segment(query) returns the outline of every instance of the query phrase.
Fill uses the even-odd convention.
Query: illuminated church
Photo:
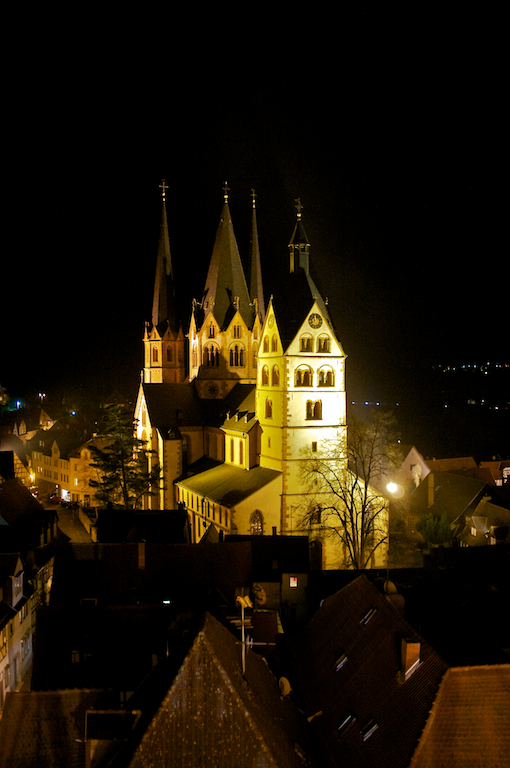
[[[219,541],[225,534],[309,535],[316,562],[323,568],[337,568],[342,557],[329,541],[320,539],[320,531],[300,528],[300,514],[308,502],[300,473],[303,456],[313,454],[325,439],[346,440],[345,354],[337,338],[327,307],[310,273],[310,248],[298,200],[296,224],[288,247],[288,273],[282,295],[273,294],[265,304],[258,239],[255,195],[252,191],[251,249],[248,280],[240,256],[229,209],[229,190],[225,184],[222,210],[202,295],[193,301],[189,327],[184,332],[177,319],[167,217],[163,182],[163,206],[151,322],[146,324],[144,339],[144,367],[135,412],[138,434],[158,456],[163,478],[160,494],[148,502],[152,508],[171,509],[183,502],[189,514],[192,540]]]

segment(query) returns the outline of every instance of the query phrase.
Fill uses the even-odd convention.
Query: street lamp
[[[236,601],[241,605],[242,617],[241,625],[242,631],[242,669],[243,675],[245,674],[246,660],[245,628],[245,608],[253,608],[253,603],[248,595],[239,595],[236,597]]]

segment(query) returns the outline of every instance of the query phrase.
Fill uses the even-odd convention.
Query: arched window
[[[313,352],[313,339],[311,335],[306,334],[300,337],[300,351],[305,352]]]
[[[265,404],[265,417],[269,419],[272,419],[272,402],[270,399],[266,399]]]
[[[171,345],[168,345],[166,351],[166,356],[167,362],[172,362],[173,360],[173,350]]]
[[[214,344],[208,344],[204,350],[204,364],[208,367],[215,367],[219,366],[219,351],[218,347]]]
[[[250,517],[250,535],[263,535],[263,516],[260,510],[255,510]]]
[[[306,420],[318,420],[322,419],[322,403],[320,400],[315,402],[311,401],[307,401],[306,406]]]
[[[252,348],[252,364],[254,369],[255,369],[257,365],[257,361],[258,345],[254,344]]]
[[[158,350],[156,346],[153,346],[152,349],[152,361],[154,362],[158,362]]]
[[[328,367],[324,367],[319,370],[318,375],[318,386],[323,387],[334,386],[334,373],[332,369]]]
[[[263,352],[269,352],[269,338],[266,336],[264,336],[263,343]]]
[[[230,349],[230,367],[244,367],[245,364],[244,359],[244,347],[240,344],[234,344]]]
[[[330,340],[329,336],[325,335],[320,335],[317,340],[317,351],[321,353],[329,353],[331,350],[330,344]]]
[[[269,385],[269,369],[267,365],[266,365],[262,367],[262,372],[261,376],[262,380],[261,382],[263,386],[265,386]]]
[[[215,338],[215,328],[214,323],[211,322],[211,323],[209,326],[208,332],[209,338]]]
[[[274,333],[271,340],[271,350],[272,352],[276,352],[278,348],[277,337]]]
[[[307,366],[300,366],[295,373],[295,386],[300,387],[311,387],[313,384],[313,373],[312,369]]]
[[[279,386],[280,375],[279,372],[279,368],[276,364],[272,369],[272,386]]]

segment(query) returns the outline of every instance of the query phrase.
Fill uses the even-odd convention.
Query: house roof
[[[0,515],[8,525],[19,519],[30,517],[35,513],[41,513],[44,511],[42,505],[35,499],[27,488],[23,485],[19,479],[12,479],[0,484]]]
[[[246,653],[246,670],[243,676],[241,661],[241,645],[232,634],[207,613],[203,625],[164,699],[139,743],[129,764],[130,768],[141,768],[156,761],[157,756],[164,754],[168,765],[193,767],[204,764],[203,755],[207,753],[210,765],[255,765],[254,758],[258,755],[257,764],[269,768],[305,768],[311,764],[305,725],[300,714],[288,697],[281,698],[278,683],[262,658],[248,649]]]
[[[104,692],[93,690],[66,690],[62,691],[7,693],[0,725],[0,768],[63,768],[85,768],[85,710],[95,707],[101,708],[105,696]]]
[[[416,514],[422,514],[428,512],[437,515],[446,514],[449,522],[453,523],[460,517],[474,509],[482,497],[484,490],[488,488],[487,484],[482,481],[451,473],[431,472],[409,497],[408,501],[411,511]]]
[[[226,464],[222,464],[199,474],[178,482],[177,485],[207,498],[216,503],[229,508],[233,507],[282,475],[280,471],[258,466],[248,470],[237,468]]]
[[[437,768],[441,766],[455,766],[459,768],[497,768],[507,764],[510,753],[510,665],[450,668],[446,673],[440,686],[424,730],[410,764],[410,768]]]
[[[478,465],[473,457],[456,457],[458,458],[438,459],[426,459],[425,462],[431,471],[440,472],[453,472],[459,470],[477,469]]]
[[[290,680],[305,714],[311,721],[319,743],[323,766],[354,765],[358,768],[403,768],[407,766],[421,733],[441,679],[447,667],[439,655],[419,636],[381,592],[363,574],[331,597],[327,598],[306,627],[290,644],[295,664],[295,676]],[[401,672],[401,648],[403,638],[420,643],[419,664],[412,675],[404,682]]]
[[[171,431],[197,426],[205,426],[220,427],[224,422],[228,412],[234,417],[241,407],[243,411],[248,412],[248,407],[254,411],[250,404],[249,396],[254,396],[255,385],[237,383],[223,400],[202,400],[198,397],[195,385],[189,383],[151,384],[143,383],[143,391],[151,424],[159,430],[164,437]],[[246,400],[247,406],[242,405]]]

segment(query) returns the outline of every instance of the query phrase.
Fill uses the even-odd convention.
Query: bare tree
[[[401,460],[397,442],[393,435],[394,420],[391,414],[376,411],[365,421],[355,418],[350,419],[347,442],[341,438],[323,441],[316,451],[306,450],[303,455],[301,474],[306,490],[301,517],[301,527],[314,530],[322,537],[334,537],[343,549],[343,567],[362,569],[369,567],[374,555],[388,542],[388,501],[380,491],[385,477]]]

